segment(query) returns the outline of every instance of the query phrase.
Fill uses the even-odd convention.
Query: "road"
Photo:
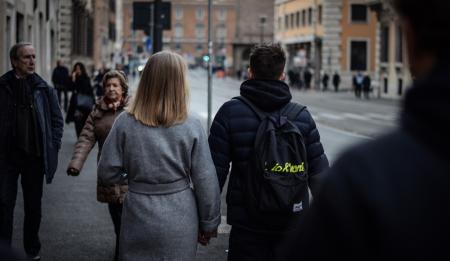
[[[65,174],[65,170],[71,157],[76,138],[73,124],[66,125],[61,149],[58,169],[53,183],[44,187],[43,206],[43,220],[41,226],[42,260],[77,260],[94,261],[112,260],[114,245],[114,233],[106,205],[96,201],[96,147],[91,153],[79,177],[69,177]],[[394,127],[396,116],[398,112],[398,102],[394,101],[367,100],[356,100],[351,93],[324,93],[312,91],[308,92],[293,90],[293,100],[306,105],[316,119],[324,148],[332,163],[345,148],[354,144],[368,140]],[[190,108],[191,112],[199,114],[203,119],[206,128],[207,106],[206,77],[205,71],[197,70],[189,72],[189,83],[191,90],[191,99]],[[209,247],[198,246],[197,261],[219,261],[226,260],[229,228],[223,216],[219,237],[213,240]],[[221,104],[233,97],[239,95],[240,82],[233,79],[213,79],[213,112],[216,113]],[[15,213],[16,217],[14,227],[13,246],[23,253],[22,240],[23,204],[21,191],[19,191]],[[137,85],[137,79],[132,79],[131,84],[133,92]],[[226,216],[226,205],[222,203],[222,215]]]

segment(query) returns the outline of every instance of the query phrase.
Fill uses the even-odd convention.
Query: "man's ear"
[[[253,79],[253,74],[250,68],[250,66],[247,71],[248,73],[248,79]]]
[[[284,71],[280,76],[279,79],[280,81],[284,81],[286,79],[286,75]]]

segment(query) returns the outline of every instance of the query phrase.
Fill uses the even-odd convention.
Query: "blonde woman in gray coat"
[[[124,200],[120,238],[119,259],[124,261],[151,260],[194,260],[198,242],[204,245],[209,243],[210,238],[217,235],[217,228],[220,222],[220,193],[214,165],[212,161],[205,132],[199,120],[189,115],[187,107],[189,90],[186,81],[186,63],[180,55],[169,52],[160,52],[151,56],[144,69],[135,97],[127,111],[118,116],[104,144],[98,167],[99,182],[106,186],[119,183],[123,179],[128,179],[129,191]]]

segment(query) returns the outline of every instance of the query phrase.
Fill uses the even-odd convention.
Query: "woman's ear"
[[[284,71],[280,76],[279,79],[280,81],[284,81],[286,77],[286,75]]]

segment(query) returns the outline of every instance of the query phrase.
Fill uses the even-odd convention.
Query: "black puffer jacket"
[[[251,220],[245,208],[241,182],[243,171],[251,156],[257,129],[260,121],[255,113],[241,101],[233,99],[224,104],[218,112],[211,126],[209,141],[212,156],[215,164],[221,190],[222,190],[229,172],[231,162],[232,166],[227,194],[227,220],[229,224],[254,231],[271,231],[271,229],[259,224],[257,220]],[[248,80],[241,84],[241,95],[250,100],[261,109],[268,112],[272,112],[283,108],[292,98],[288,87],[284,82],[272,80]],[[319,133],[309,112],[305,108],[294,122],[302,133],[305,139],[308,158],[310,180],[313,189],[319,174],[328,168],[329,164],[321,143]]]

